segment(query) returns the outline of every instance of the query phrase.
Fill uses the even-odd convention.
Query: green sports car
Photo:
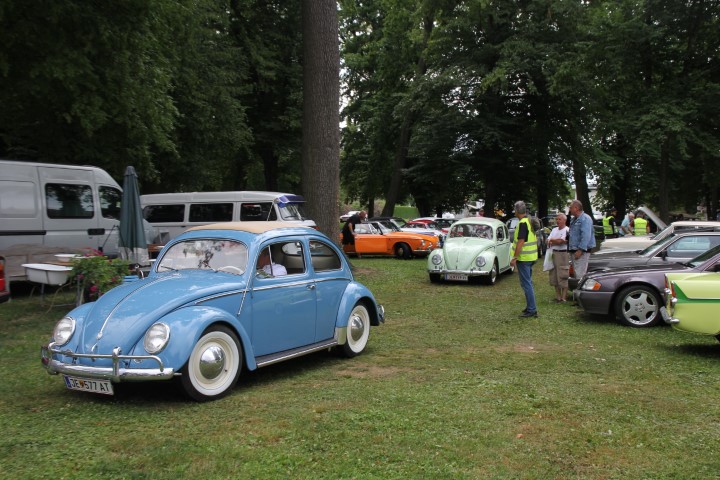
[[[709,273],[670,273],[666,275],[666,288],[667,306],[660,309],[664,320],[678,330],[694,333],[714,336],[720,340],[720,273],[716,272]]]
[[[507,271],[512,272],[510,264],[512,240],[509,235],[506,225],[497,219],[482,217],[469,217],[455,222],[451,227],[446,237],[443,247],[432,251],[428,258],[427,270],[431,282],[450,281],[468,282],[477,279],[491,286],[495,283],[499,274]]]

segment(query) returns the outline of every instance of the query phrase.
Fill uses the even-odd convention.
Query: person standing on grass
[[[569,210],[574,219],[570,222],[569,231],[570,239],[568,245],[568,251],[574,271],[575,277],[579,282],[587,271],[591,251],[596,245],[594,234],[593,220],[588,214],[584,212],[582,203],[577,199],[572,201]]]
[[[523,201],[519,201],[514,204],[515,216],[520,220],[515,229],[512,250],[513,257],[510,264],[513,268],[517,268],[519,274],[521,287],[525,293],[526,306],[520,315],[521,318],[538,317],[537,308],[534,289],[532,281],[532,269],[534,264],[538,258],[538,247],[537,238],[529,220],[527,216],[527,207]]]
[[[552,252],[552,257],[553,267],[549,272],[549,284],[555,288],[556,295],[555,302],[560,303],[565,303],[569,286],[568,282],[570,261],[568,251],[568,236],[567,218],[565,214],[559,213],[556,218],[557,227],[556,225],[548,236],[548,250]]]

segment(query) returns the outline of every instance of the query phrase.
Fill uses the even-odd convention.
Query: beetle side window
[[[316,272],[335,270],[339,270],[341,267],[341,260],[332,248],[323,242],[314,240],[310,242],[310,251],[313,268]]]
[[[505,239],[505,227],[501,226],[499,226],[496,231],[497,239],[497,241],[504,241]]]
[[[277,276],[299,274],[305,273],[306,269],[303,244],[299,241],[286,241],[284,242],[278,242],[264,248],[259,257],[258,266],[258,270],[263,269],[267,273],[273,276]],[[269,270],[272,269],[272,274]]]
[[[68,219],[91,218],[94,216],[94,207],[92,190],[89,185],[57,184],[48,183],[45,187],[46,196],[47,214],[49,218],[56,219]]]

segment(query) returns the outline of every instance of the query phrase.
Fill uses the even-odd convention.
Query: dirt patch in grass
[[[556,345],[546,345],[522,343],[520,344],[502,345],[491,347],[491,349],[499,353],[531,353],[552,352],[561,350],[563,349]]]
[[[353,274],[356,275],[370,275],[375,273],[377,269],[368,268],[364,268],[356,267],[354,266],[352,270]]]
[[[336,373],[340,376],[348,378],[380,378],[393,376],[397,376],[403,372],[409,372],[412,370],[388,366],[381,366],[374,365],[370,366],[366,366],[355,368],[347,368],[339,371]]]

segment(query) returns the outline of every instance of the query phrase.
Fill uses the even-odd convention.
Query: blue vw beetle
[[[371,326],[384,322],[384,310],[365,286],[355,281],[345,257],[327,236],[313,229],[279,222],[240,222],[209,225],[188,230],[164,247],[147,278],[127,282],[109,291],[95,302],[82,305],[69,313],[56,324],[50,343],[42,348],[42,361],[49,374],[62,374],[67,388],[113,395],[113,384],[126,381],[165,380],[178,377],[184,391],[194,400],[205,401],[221,397],[234,386],[243,367],[251,370],[323,349],[336,348],[349,358],[365,350]]]

